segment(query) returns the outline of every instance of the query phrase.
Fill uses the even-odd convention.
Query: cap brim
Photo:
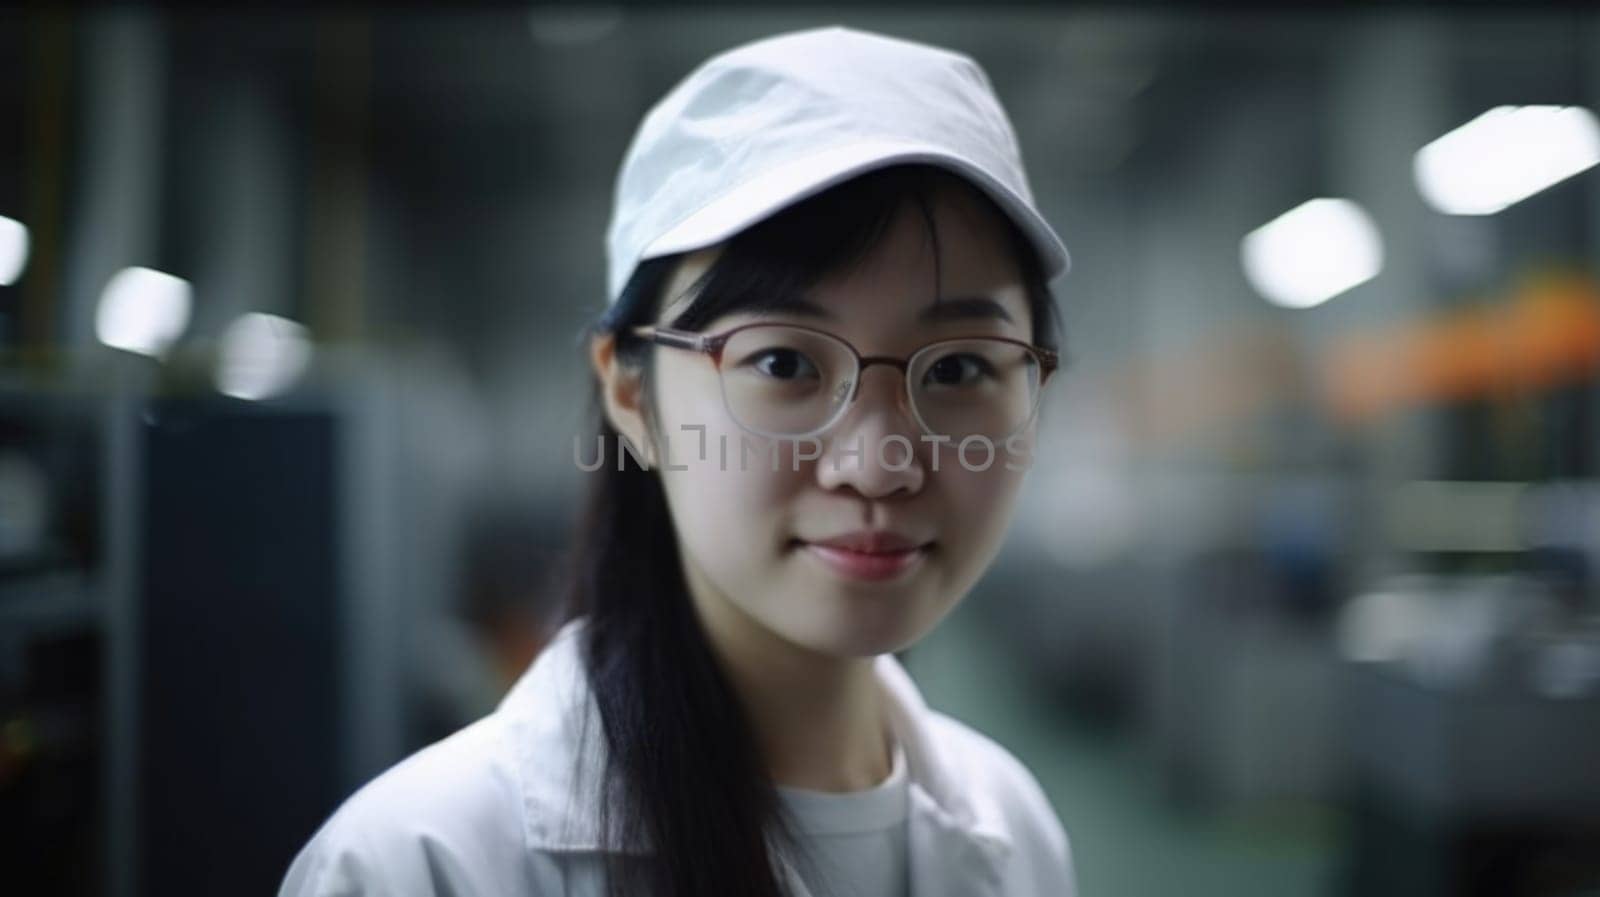
[[[1056,278],[1070,269],[1070,254],[1053,229],[1026,200],[971,160],[933,145],[893,141],[864,141],[847,144],[803,157],[743,183],[700,208],[648,244],[637,261],[714,245],[792,204],[865,172],[896,164],[922,162],[946,168],[980,188],[1006,212],[1036,248],[1047,280]]]

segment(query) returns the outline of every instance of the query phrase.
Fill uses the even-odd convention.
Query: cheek
[[[670,444],[673,464],[693,463],[701,450],[702,433],[713,434],[724,425],[726,414],[718,380],[708,361],[697,357],[689,363],[675,355],[658,359],[652,397],[661,429],[661,437]]]
[[[741,460],[742,430],[728,417],[715,381],[701,383],[686,377],[661,392],[660,410],[666,454],[662,462],[680,470],[662,467],[661,472],[682,546],[718,585],[735,594],[749,590],[751,582],[763,576],[788,533],[787,510],[804,475],[793,471],[785,458],[776,473],[771,470],[770,455],[763,455],[755,442]]]
[[[781,483],[782,474],[773,474],[765,470],[740,471],[736,442],[730,441],[726,469],[719,462],[718,433],[707,432],[708,457],[702,461],[698,455],[699,434],[691,434],[681,447],[685,453],[672,456],[673,464],[684,469],[661,471],[683,538],[696,546],[717,546],[721,555],[746,556],[749,550],[731,551],[734,544],[746,549],[753,544],[772,540],[782,521],[787,494]]]
[[[774,588],[786,541],[790,534],[787,511],[791,503],[782,478],[786,476],[762,469],[740,472],[735,453],[736,441],[730,439],[730,459],[726,471],[717,464],[716,436],[709,433],[711,448],[708,461],[684,460],[685,470],[663,471],[669,504],[684,560],[712,589],[710,595],[736,605],[755,618],[764,619],[768,616],[761,608],[775,596]]]

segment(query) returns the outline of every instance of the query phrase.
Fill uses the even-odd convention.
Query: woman
[[[1039,396],[1055,365],[1056,319],[1047,280],[1067,268],[1066,250],[1034,208],[1010,126],[982,71],[965,55],[836,26],[786,34],[742,46],[707,61],[648,113],[623,162],[608,240],[611,305],[588,336],[598,394],[598,437],[577,453],[591,489],[576,541],[568,621],[494,714],[403,762],[347,800],[292,864],[282,894],[749,895],[1071,895],[1075,887],[1068,839],[1033,776],[999,744],[926,706],[892,653],[923,637],[970,589],[997,553],[1031,455]]]

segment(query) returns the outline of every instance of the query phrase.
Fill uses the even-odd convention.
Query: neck
[[[696,610],[713,650],[741,699],[774,782],[782,786],[832,792],[863,790],[883,781],[890,773],[888,729],[872,658],[825,655],[784,639],[723,599],[696,599]]]

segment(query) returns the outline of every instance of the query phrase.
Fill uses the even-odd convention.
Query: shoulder
[[[329,818],[294,859],[280,891],[280,897],[330,897],[334,895],[457,895],[528,893],[538,858],[524,848],[523,809],[515,769],[500,716],[494,713],[403,760],[355,792]]]
[[[1075,892],[1075,866],[1070,840],[1059,817],[1034,774],[1011,751],[986,734],[946,714],[929,709],[927,723],[963,779],[965,788],[981,815],[999,819],[1013,844],[1013,860],[1026,868],[1022,873],[1043,888],[1034,893],[1060,893],[1059,882],[1066,881],[1069,894]]]

